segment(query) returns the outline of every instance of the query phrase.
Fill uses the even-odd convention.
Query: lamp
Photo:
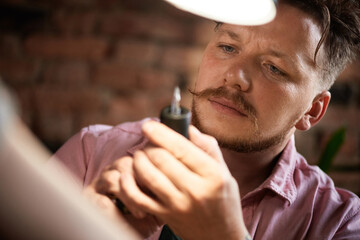
[[[273,20],[276,14],[276,8],[275,4],[278,0],[165,0],[180,9],[206,18],[217,21],[226,23],[242,25],[257,25],[264,24]]]

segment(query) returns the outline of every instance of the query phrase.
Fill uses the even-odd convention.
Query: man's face
[[[311,107],[312,102],[318,91],[319,71],[313,60],[314,53],[321,36],[321,30],[312,18],[296,8],[286,5],[280,5],[276,19],[271,23],[261,26],[240,26],[224,24],[216,31],[205,51],[194,91],[193,108],[193,124],[202,131],[215,137],[221,146],[241,152],[250,152],[263,150],[280,143],[287,139],[295,130],[295,125]],[[322,55],[320,50],[320,59]]]

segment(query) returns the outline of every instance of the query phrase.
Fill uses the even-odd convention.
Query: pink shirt
[[[316,166],[309,166],[304,158],[296,150],[293,137],[284,150],[270,177],[257,188],[242,198],[243,214],[248,231],[254,239],[360,239],[360,199],[351,192],[341,189],[335,188],[331,179]],[[57,158],[66,165],[79,181],[78,183],[85,187],[108,165],[120,157],[133,154],[135,150],[143,148],[147,142],[141,132],[141,125],[146,119],[139,122],[125,123],[116,126],[96,125],[85,128],[66,142],[56,153]],[[159,231],[148,239],[158,239]]]

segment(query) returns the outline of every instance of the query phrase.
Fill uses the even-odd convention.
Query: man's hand
[[[119,219],[123,224],[124,219],[145,238],[148,237],[156,231],[162,225],[158,219],[153,216],[131,206],[133,205],[126,206],[126,212],[121,212],[116,205],[116,201],[121,200],[122,202],[122,198],[120,195],[120,183],[121,175],[125,174],[133,176],[133,159],[130,157],[123,157],[116,161],[105,169],[102,173],[99,178],[95,179],[84,191],[84,194],[96,205],[102,209],[105,214],[114,219]]]
[[[133,168],[134,174],[121,174],[119,195],[126,206],[138,211],[151,213],[169,225],[174,232],[184,239],[244,239],[247,234],[242,215],[238,186],[235,180],[231,175],[222,157],[221,152],[215,139],[209,136],[202,134],[194,127],[190,127],[190,141],[162,124],[151,121],[143,124],[143,132],[147,136],[154,146],[147,147],[142,151],[137,151],[133,158]],[[138,186],[136,181],[141,182],[153,195],[145,194]]]

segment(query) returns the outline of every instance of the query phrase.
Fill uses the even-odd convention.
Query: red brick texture
[[[0,76],[18,97],[21,116],[37,136],[53,151],[84,126],[97,123],[112,124],[139,119],[145,117],[156,117],[164,106],[170,103],[172,90],[177,83],[183,86],[183,104],[189,108],[192,99],[185,89],[193,87],[204,48],[213,32],[214,23],[180,11],[161,0],[36,0],[5,0],[0,7],[18,10],[20,14],[0,19]],[[360,59],[345,70],[332,89],[332,102],[324,119],[310,131],[296,134],[298,149],[312,164],[316,164],[326,142],[333,131],[345,125],[347,129],[346,140],[335,160],[330,173],[337,185],[360,193],[360,131],[359,127],[360,117]]]

